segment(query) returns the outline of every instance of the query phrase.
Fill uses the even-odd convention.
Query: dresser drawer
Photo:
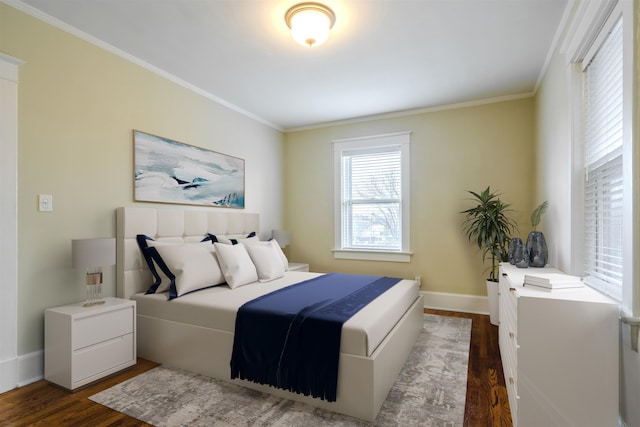
[[[518,407],[519,399],[517,383],[517,379],[513,371],[506,370],[504,371],[508,373],[505,376],[505,380],[509,401],[510,410],[512,418],[513,426],[517,427],[518,421]]]
[[[517,347],[512,338],[508,337],[508,341],[505,347],[505,353],[506,365],[509,370],[509,375],[512,376],[517,381],[518,353]]]
[[[505,330],[509,334],[511,338],[517,342],[517,335],[518,331],[517,316],[515,309],[508,304],[507,303],[505,309],[503,313],[506,317],[505,322],[500,326],[503,326]]]
[[[84,383],[92,381],[93,377],[98,377],[108,374],[108,371],[116,371],[123,368],[128,364],[132,365],[135,361],[134,358],[133,333],[129,333],[97,344],[74,351],[73,356],[73,365],[72,380],[74,388]]]
[[[134,311],[133,307],[129,306],[107,312],[97,313],[93,315],[75,318],[72,329],[73,333],[73,350],[77,350],[86,347],[128,334],[133,333],[133,321]]]

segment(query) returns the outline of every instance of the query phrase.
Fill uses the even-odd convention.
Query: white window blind
[[[334,198],[335,238],[334,257],[340,259],[351,259],[402,262],[410,262],[410,173],[409,168],[410,132],[398,132],[398,133],[334,140]]]
[[[623,191],[623,48],[622,19],[620,17],[602,43],[592,49],[595,53],[585,58],[584,65],[584,126],[583,133],[585,141],[584,246],[586,282],[618,300],[622,300],[623,240],[623,212],[624,208]]]
[[[401,220],[402,201],[401,172],[401,157],[400,146],[363,150],[347,150],[342,153],[343,182],[342,223],[342,249],[370,249],[398,251],[402,249]]]

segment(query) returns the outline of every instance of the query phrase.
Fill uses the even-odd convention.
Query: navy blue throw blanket
[[[237,313],[233,351],[231,361],[231,378],[239,378],[331,401],[336,401],[338,369],[342,324],[370,302],[402,279],[386,277],[330,273],[270,293],[252,300],[241,306]]]

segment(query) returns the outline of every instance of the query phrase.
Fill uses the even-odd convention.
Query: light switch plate
[[[44,212],[48,212],[53,211],[52,196],[53,195],[39,195],[38,205],[39,211]]]

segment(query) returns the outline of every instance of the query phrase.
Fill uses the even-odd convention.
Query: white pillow
[[[246,246],[247,251],[256,268],[259,282],[263,282],[273,280],[282,277],[285,273],[285,269],[278,253],[272,244],[251,244]]]
[[[236,239],[237,243],[241,243],[247,245],[252,245],[264,243],[264,242],[259,240],[258,236],[252,236],[254,237]]]
[[[277,241],[274,239],[269,240],[269,241],[274,247],[280,258],[282,263],[283,263],[285,270],[286,271],[288,271],[288,260]]]
[[[198,244],[169,244],[167,245],[156,245],[155,247],[162,260],[155,260],[159,265],[161,270],[167,275],[171,274],[176,278],[171,283],[169,289],[169,299],[173,299],[190,292],[224,283],[225,278],[217,261],[214,253],[214,249],[211,244],[206,245]]]
[[[222,271],[228,285],[232,289],[257,281],[258,277],[256,269],[244,245],[241,244],[235,245],[222,244],[217,242],[214,245]]]
[[[172,246],[181,245],[202,245],[215,255],[215,251],[213,245],[211,241],[198,242],[192,243],[170,242],[159,241],[151,240],[146,240],[147,247]],[[171,283],[171,279],[165,274],[159,266],[157,260],[153,260],[152,256],[152,262],[154,263],[154,267],[155,272],[160,280],[160,282],[156,288],[151,293],[160,293],[168,291]],[[216,262],[217,264],[217,257]]]

